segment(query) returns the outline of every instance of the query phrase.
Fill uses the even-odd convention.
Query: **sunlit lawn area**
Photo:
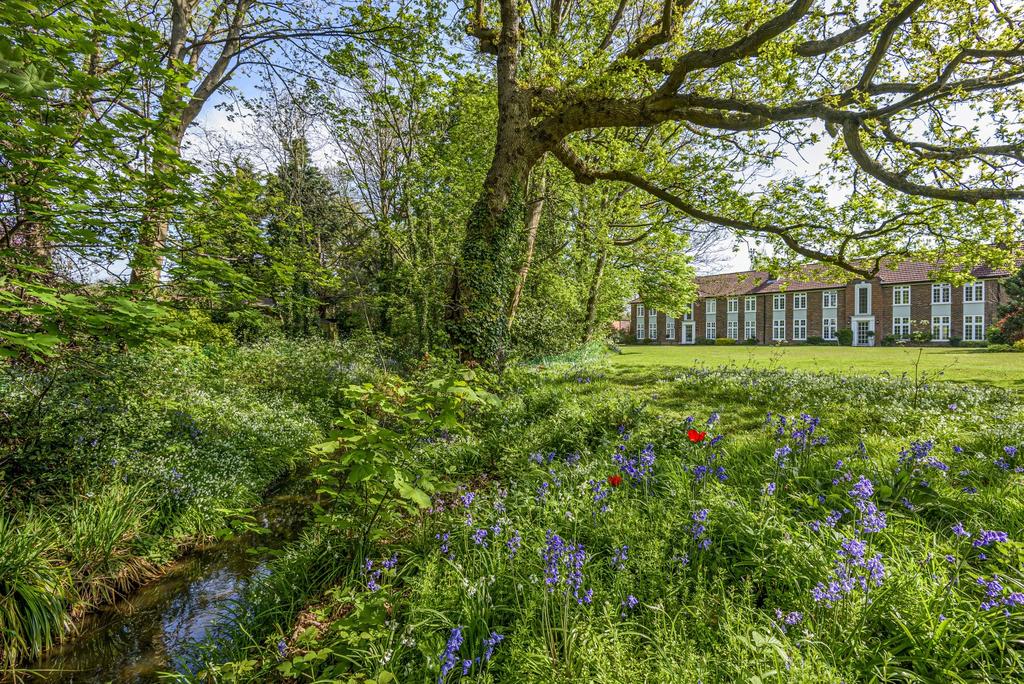
[[[846,347],[822,346],[777,346],[631,345],[623,347],[623,353],[614,357],[613,364],[624,366],[689,366],[693,365],[785,368],[799,370],[878,375],[914,375],[916,364],[918,373],[927,372],[929,377],[948,381],[971,382],[1015,388],[1024,391],[1024,353],[990,353],[982,349],[939,347],[934,348]]]

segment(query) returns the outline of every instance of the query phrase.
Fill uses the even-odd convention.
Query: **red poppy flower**
[[[608,477],[608,483],[613,487],[617,487],[621,485],[622,481],[622,478],[620,474],[615,474]]]
[[[689,440],[694,443],[702,442],[706,437],[707,432],[700,432],[692,428],[688,430],[687,435]]]

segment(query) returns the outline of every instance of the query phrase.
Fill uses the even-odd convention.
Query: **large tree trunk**
[[[521,24],[515,0],[501,0],[501,35],[495,49],[497,60],[496,78],[498,94],[497,136],[491,165],[480,196],[470,214],[460,255],[451,277],[446,323],[449,339],[463,361],[475,361],[501,368],[506,354],[507,318],[518,270],[523,262],[522,236],[526,210],[525,203],[527,184],[531,170],[544,152],[543,144],[531,129],[530,94],[517,83]]]
[[[606,262],[607,254],[607,248],[604,248],[600,253],[596,263],[594,273],[592,277],[586,309],[586,316],[584,324],[584,333],[582,341],[585,343],[591,340],[595,331],[595,327],[597,316],[597,308],[602,277]]]
[[[446,323],[449,339],[463,361],[482,362],[499,367],[503,364],[506,352],[507,316],[522,256],[522,229],[525,218],[525,192],[528,173],[517,171],[502,179],[501,187],[485,187],[468,219],[460,257],[453,271],[450,287]]]

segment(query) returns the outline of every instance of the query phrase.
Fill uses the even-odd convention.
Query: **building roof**
[[[697,277],[696,282],[698,289],[698,297],[704,297],[733,296],[752,292],[765,285],[769,281],[770,273],[763,271],[746,271]]]
[[[774,279],[768,272],[751,270],[731,273],[697,276],[698,298],[724,297],[839,288],[845,287],[846,283],[823,280],[816,278],[825,268],[819,264],[807,264],[801,270],[805,277],[800,279]],[[938,263],[908,260],[903,262],[889,261],[882,264],[877,277],[883,285],[905,284],[931,281],[930,273],[937,268]],[[1004,278],[1012,275],[1011,270],[979,266],[971,269],[971,274],[978,279]],[[631,303],[642,303],[641,298],[636,298]],[[1018,261],[1018,267],[1024,265],[1024,261]]]
[[[766,271],[749,271],[696,277],[699,297],[718,297],[839,288],[844,287],[846,283],[823,280],[816,278],[824,269],[820,264],[808,264],[802,268],[803,279],[773,279]],[[882,285],[889,285],[929,281],[938,264],[929,262],[909,261],[883,263],[877,276]],[[981,266],[971,269],[971,274],[978,279],[1004,278],[1011,275],[1010,270]]]

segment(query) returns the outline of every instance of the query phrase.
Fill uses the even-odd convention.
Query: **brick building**
[[[981,266],[972,270],[973,282],[958,287],[930,279],[933,264],[911,261],[889,268],[883,267],[875,278],[847,283],[831,283],[814,280],[815,266],[806,267],[807,280],[777,280],[761,270],[697,277],[698,299],[681,318],[667,317],[664,313],[647,311],[640,299],[630,303],[630,323],[636,340],[668,344],[693,344],[702,339],[729,338],[739,341],[756,339],[758,343],[805,342],[810,336],[835,341],[839,330],[852,330],[854,346],[873,346],[889,335],[908,339],[912,333],[929,333],[934,344],[948,344],[950,340],[984,341],[987,327],[996,320],[998,306],[1007,301],[1002,282],[1010,272]]]

